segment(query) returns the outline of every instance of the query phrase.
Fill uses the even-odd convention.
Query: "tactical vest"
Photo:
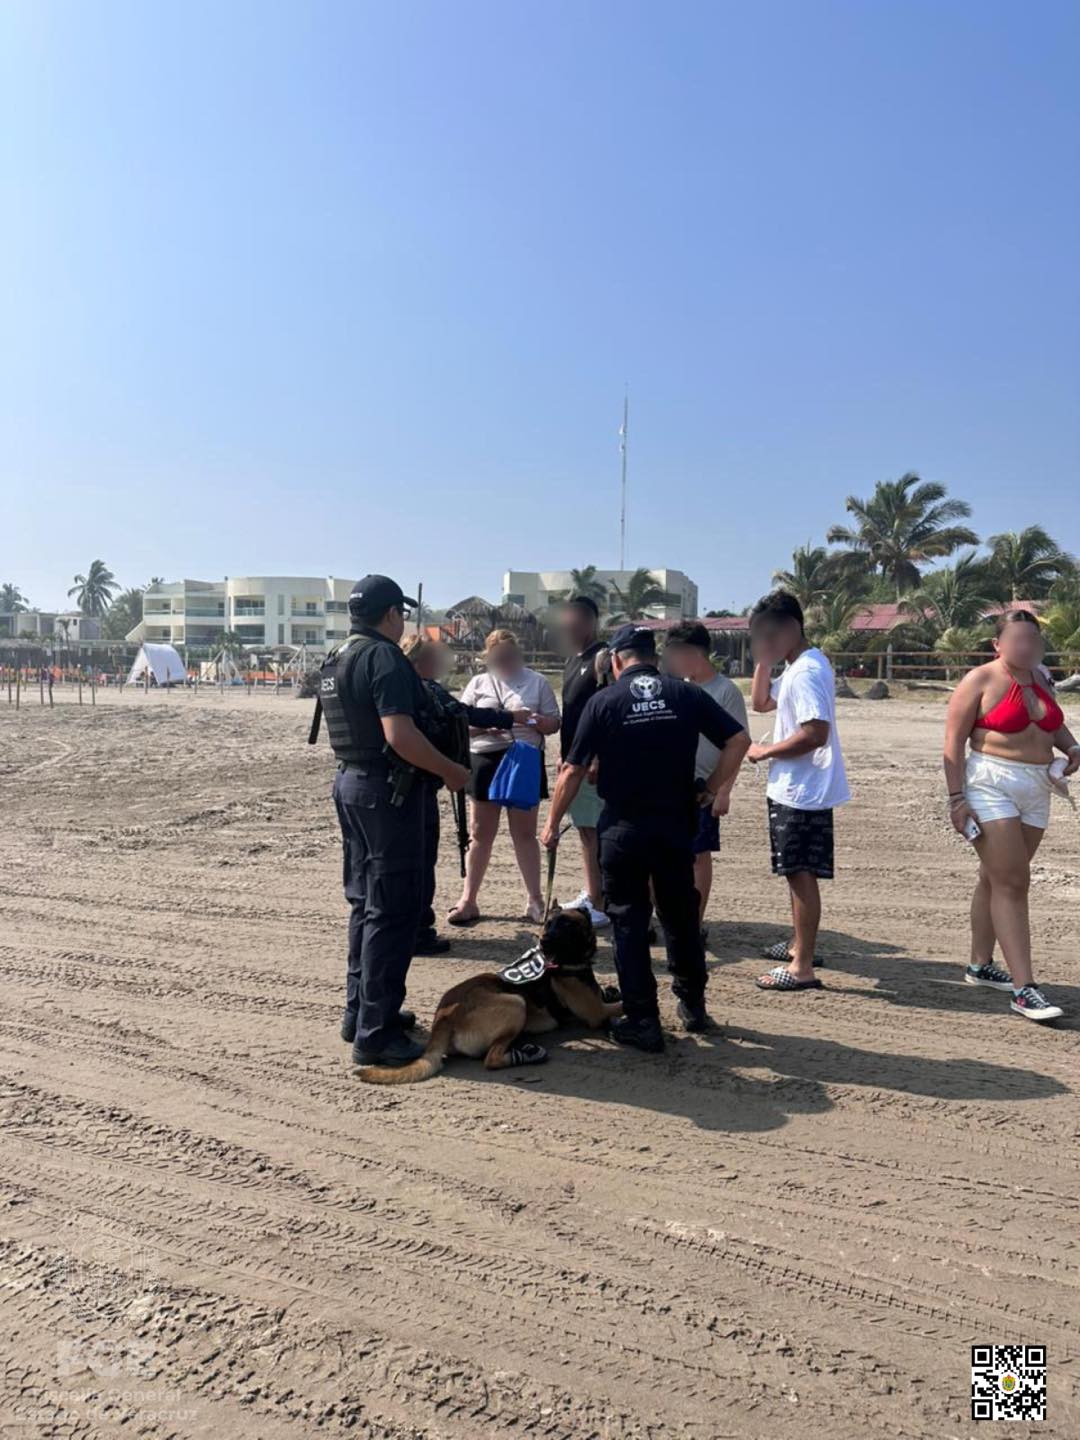
[[[341,647],[329,653],[320,670],[319,702],[326,724],[330,743],[336,758],[343,764],[361,764],[369,762],[383,750],[380,742],[374,746],[362,742],[350,680],[352,670],[365,649],[381,642],[367,635],[352,634]]]

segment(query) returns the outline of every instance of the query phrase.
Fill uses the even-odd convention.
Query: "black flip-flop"
[[[764,948],[762,952],[764,958],[783,962],[790,963],[793,957],[787,942],[779,942],[775,944]],[[827,962],[821,956],[815,955],[812,962],[814,968],[824,968]]]
[[[482,917],[479,913],[469,916],[457,917],[456,910],[452,910],[447,916],[446,923],[457,928],[468,928],[478,923]]]
[[[798,980],[785,966],[778,966],[756,979],[755,983],[758,989],[769,991],[794,991],[818,989],[824,989],[822,982],[815,977],[809,980]]]

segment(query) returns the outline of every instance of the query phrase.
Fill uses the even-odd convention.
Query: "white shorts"
[[[1042,829],[1048,827],[1051,791],[1047,765],[997,759],[978,753],[970,753],[967,760],[965,778],[965,799],[979,822],[988,822],[1008,818],[1019,818],[1023,824]]]

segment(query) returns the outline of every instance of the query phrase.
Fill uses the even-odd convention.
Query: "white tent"
[[[135,683],[149,671],[160,685],[171,683],[185,683],[187,679],[187,671],[179,654],[172,645],[163,644],[143,643],[132,666],[128,679],[129,684]]]

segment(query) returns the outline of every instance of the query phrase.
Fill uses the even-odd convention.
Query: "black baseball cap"
[[[647,627],[633,624],[624,624],[615,631],[608,642],[608,648],[612,653],[628,650],[632,650],[641,653],[655,653],[655,635],[653,630]]]
[[[418,601],[405,596],[398,583],[384,575],[372,574],[364,577],[355,584],[349,598],[350,613],[381,613],[391,608],[416,608]]]

